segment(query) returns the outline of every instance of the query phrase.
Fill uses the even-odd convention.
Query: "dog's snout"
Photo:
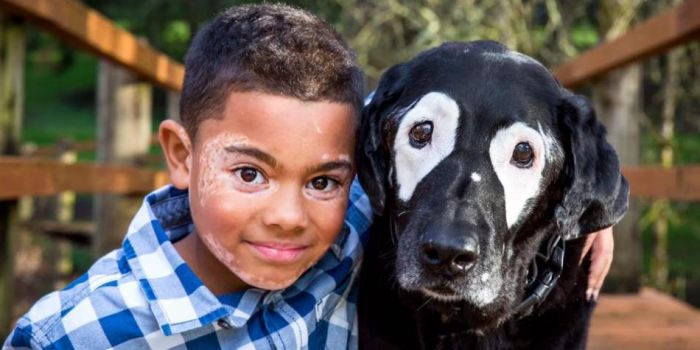
[[[477,240],[469,236],[459,240],[447,241],[429,239],[424,241],[422,245],[422,257],[424,265],[429,268],[443,272],[447,272],[454,276],[460,275],[466,273],[474,264],[478,258],[479,252]]]

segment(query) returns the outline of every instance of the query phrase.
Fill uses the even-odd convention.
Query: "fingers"
[[[586,295],[587,300],[597,300],[600,290],[609,271],[612,263],[614,244],[612,232],[612,228],[608,228],[598,232],[591,246],[591,265],[590,265]]]

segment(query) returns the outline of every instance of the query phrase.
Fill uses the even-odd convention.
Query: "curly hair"
[[[206,119],[220,116],[229,94],[234,91],[242,92],[255,91],[297,98],[304,101],[328,101],[352,104],[358,112],[362,105],[363,77],[353,52],[342,38],[330,25],[319,18],[303,10],[282,4],[263,4],[232,7],[218,15],[195,36],[185,58],[185,74],[180,105],[182,122],[191,137],[195,137],[199,123]]]

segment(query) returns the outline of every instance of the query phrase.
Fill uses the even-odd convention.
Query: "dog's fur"
[[[605,129],[595,116],[589,101],[562,88],[549,71],[536,61],[489,40],[466,43],[449,43],[422,53],[409,62],[392,67],[382,77],[373,99],[363,112],[358,149],[359,177],[377,215],[361,272],[359,301],[360,345],[364,348],[391,349],[432,348],[583,348],[594,303],[585,300],[588,265],[578,266],[584,235],[615,224],[627,209],[628,185],[620,173],[617,155],[605,139]],[[515,315],[516,306],[524,299],[528,268],[544,239],[560,233],[566,241],[566,257],[560,282],[542,304],[526,310],[525,315]],[[409,133],[417,124],[432,122],[432,138],[426,143],[417,142]],[[530,166],[512,159],[515,145],[525,142],[534,152]],[[465,248],[470,253],[445,257],[433,250],[433,246]]]

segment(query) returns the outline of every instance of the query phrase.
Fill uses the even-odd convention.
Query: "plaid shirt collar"
[[[183,332],[208,325],[218,320],[220,325],[242,327],[258,308],[280,302],[291,304],[303,298],[294,298],[301,293],[310,293],[315,300],[321,300],[325,295],[334,291],[337,286],[319,284],[317,280],[331,273],[337,282],[344,277],[337,274],[352,274],[359,261],[357,235],[352,235],[353,239],[348,240],[350,230],[363,233],[368,229],[370,221],[359,216],[369,214],[369,207],[366,201],[362,212],[356,210],[352,219],[347,218],[342,231],[330,249],[315,266],[311,268],[291,286],[283,290],[269,291],[254,288],[222,297],[215,296],[197,277],[176,251],[172,243],[193,231],[194,225],[190,216],[188,192],[167,186],[148,195],[142,206],[132,221],[122,246],[126,260],[144,293],[162,331],[167,335]],[[351,198],[351,209],[347,214],[352,217],[354,208],[359,200]],[[351,262],[347,268],[341,269],[336,268],[344,262]],[[348,226],[349,219],[355,227]]]

